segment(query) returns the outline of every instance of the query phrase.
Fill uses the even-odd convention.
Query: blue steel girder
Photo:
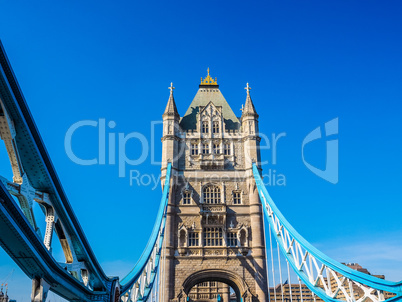
[[[87,301],[91,300],[100,301],[110,301],[110,292],[106,290],[104,291],[92,291],[70,275],[69,272],[62,268],[56,260],[52,257],[31,225],[11,196],[3,184],[0,181],[0,244],[13,260],[17,263],[24,273],[32,279],[39,278],[43,279],[52,286],[52,291],[69,300]],[[117,277],[109,280],[108,287],[112,289],[112,283],[117,282]]]
[[[15,145],[24,175],[28,180],[33,189],[42,194],[46,193],[51,204],[58,218],[56,233],[61,231],[68,235],[70,248],[77,263],[83,263],[90,277],[88,289],[101,293],[111,291],[111,283],[115,282],[114,278],[107,277],[99,264],[81,227],[73,211],[54,168],[19,86],[6,55],[3,47],[0,41],[0,100],[13,123],[16,134],[14,138]],[[38,248],[23,241],[37,238],[27,231],[26,236],[14,236],[12,241],[1,241],[3,246],[24,271],[28,268],[23,266],[24,262],[29,268],[29,263],[40,262],[39,257],[53,257],[42,244],[42,248]],[[17,241],[22,241],[18,243],[23,251],[27,252],[30,248],[34,248],[31,255],[34,262],[24,261],[7,246],[11,242],[15,245]],[[25,217],[15,214],[13,227],[15,232],[20,224],[24,228]],[[74,283],[79,281],[57,264],[64,272],[65,281]],[[15,204],[10,195],[3,192],[5,202],[11,205],[11,200]],[[31,277],[40,277],[43,272],[31,275]],[[64,268],[69,268],[70,263],[65,263]],[[2,183],[2,191],[6,190]],[[8,221],[2,221],[6,226]],[[1,217],[5,219],[6,215]],[[45,266],[36,266],[40,268]]]

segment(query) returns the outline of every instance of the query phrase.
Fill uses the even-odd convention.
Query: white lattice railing
[[[283,255],[284,255],[296,274],[313,293],[325,301],[371,301],[375,302],[384,301],[396,301],[402,299],[402,286],[401,282],[393,282],[385,280],[366,274],[356,271],[330,258],[315,248],[302,237],[297,232],[287,221],[278,209],[270,196],[263,183],[257,166],[253,163],[253,172],[265,215],[270,225],[274,236]]]

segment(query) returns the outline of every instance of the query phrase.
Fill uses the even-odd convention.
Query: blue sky
[[[160,121],[168,98],[170,81],[174,83],[176,101],[179,112],[182,116],[197,91],[200,78],[205,76],[208,66],[213,77],[217,77],[223,94],[238,116],[246,95],[243,88],[249,81],[254,104],[260,116],[260,131],[266,135],[287,133],[278,143],[277,164],[264,165],[264,171],[274,170],[286,177],[286,186],[273,186],[268,189],[280,209],[290,222],[304,237],[330,256],[341,262],[358,262],[373,273],[386,275],[389,280],[402,280],[402,242],[400,172],[402,168],[401,114],[402,91],[402,36],[401,3],[397,1],[223,1],[215,2],[113,1],[44,1],[38,2],[2,1],[0,12],[0,36],[32,113],[74,210],[98,258],[108,274],[124,276],[134,264],[140,255],[152,228],[161,193],[160,187],[130,185],[129,177],[119,178],[117,165],[80,166],[71,161],[64,150],[64,137],[70,126],[79,121],[105,119],[116,123],[113,133],[142,133],[151,143],[151,121]],[[301,156],[302,141],[311,130],[338,116],[339,122],[339,181],[336,186],[316,176],[303,163]],[[73,151],[84,159],[97,156],[98,141],[97,130],[89,127],[73,136]],[[10,285],[10,295],[21,301],[29,301],[30,282],[17,267]],[[325,140],[319,140],[305,148],[306,160],[320,168],[325,168]],[[142,165],[128,168],[157,178],[161,169],[148,157]],[[0,278],[4,278],[15,266],[1,249],[0,254]],[[139,156],[139,141],[127,143],[127,153],[132,159]],[[156,127],[154,142],[156,159],[161,157],[160,128]],[[3,147],[1,157],[2,175],[11,176]],[[264,150],[262,157],[271,160],[271,150]],[[61,250],[55,245],[53,254],[61,259]]]

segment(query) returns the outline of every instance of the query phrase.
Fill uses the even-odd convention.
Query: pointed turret
[[[178,152],[178,136],[181,131],[179,125],[180,117],[174,100],[173,91],[175,89],[172,82],[170,86],[170,94],[168,102],[164,112],[162,116],[163,120],[163,132],[162,143],[163,147],[162,154],[162,169],[166,168],[168,162],[171,162],[173,168],[177,168]]]
[[[260,161],[260,157],[259,144],[260,139],[258,135],[259,132],[258,127],[258,115],[256,111],[250,96],[250,88],[248,82],[246,88],[247,94],[245,106],[242,109],[241,124],[242,122],[242,131],[245,136],[244,143],[245,151],[245,163],[247,169],[252,169],[252,163],[256,161],[257,165]]]
[[[170,94],[168,102],[164,112],[163,116],[167,115],[171,115],[177,117],[179,117],[173,94],[173,90],[176,89],[173,87],[173,83],[172,82],[170,88],[169,86],[170,92]]]
[[[251,115],[257,117],[258,117],[258,115],[256,111],[250,95],[251,86],[250,88],[248,82],[247,85],[245,88],[247,92],[247,95],[245,105],[242,110],[242,117],[246,115]]]

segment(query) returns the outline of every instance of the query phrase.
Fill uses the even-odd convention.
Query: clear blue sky
[[[373,273],[386,275],[389,280],[402,280],[401,172],[402,168],[401,114],[402,88],[402,4],[398,1],[270,1],[231,1],[208,2],[192,1],[39,1],[3,1],[0,10],[0,36],[35,120],[75,212],[99,260],[108,274],[124,276],[137,260],[151,231],[161,192],[159,185],[155,191],[151,186],[130,186],[128,177],[119,179],[117,165],[78,166],[69,159],[64,150],[64,137],[69,127],[77,121],[105,119],[116,121],[115,133],[141,132],[150,140],[151,122],[160,120],[168,98],[168,87],[173,81],[179,114],[183,115],[198,89],[199,80],[210,66],[212,76],[217,77],[222,93],[238,116],[245,99],[245,83],[250,82],[253,101],[260,116],[260,130],[266,134],[286,132],[286,137],[278,142],[277,165],[264,165],[265,172],[272,168],[286,177],[286,186],[275,186],[269,189],[278,206],[293,226],[309,241],[338,261],[359,263]],[[334,185],[319,178],[306,168],[301,159],[301,143],[310,131],[335,117],[339,117],[339,183]],[[73,149],[82,158],[97,156],[97,129],[86,128],[74,137]],[[10,284],[10,295],[20,302],[29,300],[30,282],[17,267]],[[325,142],[317,142],[306,150],[306,159],[317,166],[324,167]],[[0,278],[4,278],[15,265],[1,249],[0,254]],[[143,165],[129,168],[158,177],[161,167],[151,164],[149,157]],[[127,144],[127,152],[130,157],[138,157],[138,141]],[[10,177],[9,167],[2,147],[1,174]],[[161,129],[157,128],[155,140],[157,159],[161,154]],[[61,259],[61,251],[56,245],[53,253]],[[270,160],[271,153],[266,149],[262,157]]]

